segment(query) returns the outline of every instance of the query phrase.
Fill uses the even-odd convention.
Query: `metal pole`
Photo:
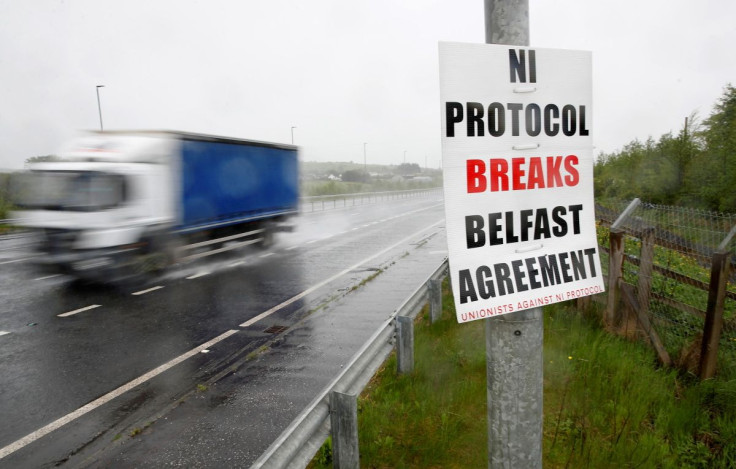
[[[486,320],[486,337],[489,468],[542,468],[543,368],[543,321],[542,308],[532,308],[492,318]],[[528,0],[485,0],[485,21],[486,43],[529,46]]]
[[[293,130],[297,127],[293,126],[291,128],[291,143],[293,146],[294,142],[294,134]]]
[[[104,85],[97,85],[96,88],[98,106],[98,110],[100,123],[100,128],[102,132],[103,130],[103,123],[101,109],[99,92],[99,88],[106,86]]]
[[[364,142],[364,171],[367,175],[367,165],[366,152],[366,148],[367,142]]]

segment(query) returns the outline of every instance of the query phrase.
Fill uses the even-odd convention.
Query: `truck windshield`
[[[68,210],[73,211],[96,211],[116,207],[126,200],[125,179],[120,175],[97,172],[55,171],[31,171],[14,175],[13,180],[13,201],[15,205],[22,209]]]

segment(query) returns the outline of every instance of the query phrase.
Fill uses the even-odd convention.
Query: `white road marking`
[[[394,244],[377,253],[370,256],[347,268],[327,279],[315,285],[274,307],[239,325],[244,328],[253,324],[298,300],[327,284],[366,263],[406,242],[427,230],[439,224],[444,220],[440,220],[406,237]]]
[[[142,295],[153,291],[158,290],[163,288],[163,286],[157,286],[144,290],[132,293],[132,295]]]
[[[6,335],[11,333],[8,331],[0,331],[0,336]]]
[[[43,277],[35,278],[34,281],[39,281],[53,278],[61,276],[61,274],[53,274],[51,275],[45,276]]]
[[[205,276],[210,274],[210,272],[202,272],[186,277],[186,279],[194,279]]]
[[[22,259],[17,259],[6,261],[0,262],[0,265],[2,265],[14,263],[21,262],[32,259],[33,258],[20,258]]]
[[[288,251],[296,249],[301,246],[299,245],[295,245],[284,249]]]
[[[263,258],[264,258],[274,255],[274,252],[269,252],[264,254],[263,254],[258,257]]]
[[[143,383],[150,380],[185,360],[211,347],[215,344],[238,332],[237,330],[229,330],[221,335],[158,367],[91,402],[73,412],[6,446],[0,450],[0,459],[5,457],[50,433],[54,431],[112,400],[130,390]]]
[[[78,309],[57,315],[59,317],[67,317],[86,311],[100,307],[101,305],[96,304]]]
[[[234,262],[230,264],[229,263],[229,267],[236,267],[245,263],[241,260],[239,261]]]

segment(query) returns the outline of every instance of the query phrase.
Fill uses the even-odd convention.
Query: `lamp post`
[[[104,85],[96,85],[96,89],[98,106],[98,110],[100,123],[100,128],[102,132],[103,130],[103,123],[101,109],[99,93],[99,88],[106,86]]]
[[[294,126],[292,126],[291,129],[291,140],[292,146],[294,143],[294,132],[293,132],[296,127]]]
[[[365,142],[363,143],[364,147],[364,171],[367,175],[367,165],[366,152],[366,148],[367,142]]]

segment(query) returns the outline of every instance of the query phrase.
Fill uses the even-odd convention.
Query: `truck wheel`
[[[267,249],[273,246],[275,239],[275,231],[272,223],[265,223],[260,227],[264,230],[261,234],[261,239],[258,243],[258,246],[263,249]]]
[[[143,247],[129,256],[123,270],[122,283],[126,288],[137,288],[146,285],[162,274],[165,269],[170,265],[170,260],[167,252],[158,244],[161,240],[154,238],[147,238],[142,241]]]

